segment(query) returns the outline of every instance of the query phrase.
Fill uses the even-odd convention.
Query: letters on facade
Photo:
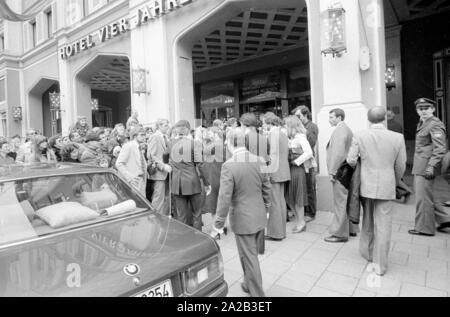
[[[59,48],[59,55],[61,59],[67,60],[67,59],[93,47],[97,44],[105,42],[147,23],[186,5],[192,2],[194,0],[151,0],[145,5],[139,8],[132,14],[128,17],[122,18],[119,20],[103,27],[91,34],[74,42]]]

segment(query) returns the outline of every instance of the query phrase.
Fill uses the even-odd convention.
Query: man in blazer
[[[450,215],[435,206],[433,195],[434,178],[439,174],[440,165],[441,161],[446,153],[446,130],[445,126],[438,118],[434,116],[435,108],[435,101],[425,98],[421,98],[415,101],[417,113],[420,117],[420,121],[417,128],[416,137],[416,142],[413,167],[412,173],[414,176],[414,181],[416,201],[416,209],[415,228],[408,231],[411,235],[434,236],[436,228],[435,225],[436,222],[440,225],[450,222]]]
[[[327,146],[327,160],[328,172],[331,177],[333,192],[334,219],[330,228],[330,236],[324,239],[327,242],[336,243],[343,242],[347,242],[350,234],[350,222],[347,213],[347,205],[348,191],[343,184],[336,180],[336,175],[341,165],[345,162],[352,142],[353,134],[350,128],[345,123],[345,112],[341,109],[337,108],[330,111],[329,116],[329,121],[332,127],[336,127]]]
[[[158,212],[169,216],[169,208],[168,203],[169,195],[167,189],[166,182],[168,174],[166,166],[163,158],[168,146],[167,134],[169,129],[169,121],[165,119],[159,119],[156,123],[156,131],[150,138],[148,142],[148,151],[147,156],[150,161],[155,162],[158,167],[156,172],[148,178],[153,181],[153,192],[151,201],[154,209]]]
[[[207,194],[211,190],[207,179],[204,175],[202,163],[203,159],[202,154],[202,146],[194,141],[190,135],[190,126],[189,122],[185,120],[181,120],[174,126],[176,135],[175,139],[170,143],[167,151],[170,156],[169,163],[172,169],[172,193],[174,194],[178,220],[199,230],[202,230],[202,221],[201,217],[202,213],[201,207],[202,201],[201,193],[202,189],[200,178],[202,178]]]
[[[289,156],[288,139],[287,135],[282,132],[280,127],[282,120],[270,111],[263,116],[263,123],[265,128],[268,132],[268,142],[270,150],[270,164],[268,170],[272,186],[271,195],[271,207],[269,210],[269,216],[267,228],[266,239],[271,240],[280,241],[286,237],[286,232],[287,210],[285,196],[285,183],[291,180],[288,156]]]
[[[266,211],[270,206],[270,199],[271,185],[268,177],[264,172],[264,163],[260,161],[258,157],[248,151],[244,146],[245,133],[241,128],[235,128],[227,134],[227,146],[232,156],[222,167],[219,196],[217,210],[211,235],[215,236],[223,231],[228,213],[230,212],[230,222],[231,228],[235,234],[237,246],[244,274],[244,283],[240,285],[244,291],[249,293],[253,297],[265,297],[262,285],[262,278],[258,258],[258,253],[262,253],[260,247],[264,242],[264,232],[267,222]]]
[[[375,274],[384,275],[387,269],[392,229],[392,214],[393,202],[396,198],[396,183],[402,178],[406,168],[406,147],[402,134],[387,130],[383,123],[386,119],[386,110],[381,107],[374,107],[368,111],[368,119],[371,124],[370,128],[356,133],[346,161],[351,165],[355,167],[359,158],[361,158],[361,176],[360,195],[364,210],[360,246],[360,252],[365,259],[375,264]]]
[[[257,129],[258,127],[258,119],[254,113],[246,113],[241,116],[240,120],[241,124],[244,129],[246,136],[246,147],[251,153],[260,157],[267,163],[271,160],[269,155],[270,151],[268,143],[266,136],[259,133]]]
[[[145,133],[144,129],[140,127],[135,127],[130,133],[131,141],[124,144],[122,149],[116,162],[116,168],[123,177],[144,195],[145,195],[147,179],[147,164],[143,153],[140,146],[145,142]]]

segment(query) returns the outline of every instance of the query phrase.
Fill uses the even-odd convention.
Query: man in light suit
[[[244,281],[241,285],[242,289],[253,297],[265,297],[262,285],[262,278],[258,258],[258,253],[263,253],[264,232],[267,222],[266,211],[270,206],[270,199],[271,185],[268,177],[264,172],[264,163],[259,160],[257,156],[249,152],[245,147],[245,135],[242,129],[236,128],[228,132],[227,139],[227,146],[232,156],[222,167],[217,211],[211,235],[215,236],[223,231],[228,213],[230,212],[230,224],[235,236],[238,250],[244,274]]]
[[[348,190],[340,182],[336,180],[336,175],[341,165],[345,162],[352,142],[353,134],[350,128],[345,123],[345,112],[341,109],[337,108],[330,111],[329,116],[329,121],[332,127],[336,127],[327,146],[327,160],[328,172],[331,177],[331,180],[333,188],[333,194],[334,218],[330,230],[331,236],[325,238],[325,241],[333,243],[347,242],[350,234],[350,222],[347,213],[347,206]]]
[[[382,107],[374,107],[368,111],[368,119],[371,124],[370,128],[356,133],[346,161],[354,168],[361,157],[361,180],[360,195],[364,210],[360,246],[360,252],[365,259],[374,263],[375,274],[384,275],[387,269],[392,227],[392,214],[393,202],[396,198],[396,183],[402,178],[406,168],[406,147],[402,134],[387,130],[383,123],[386,119],[386,110]]]
[[[140,146],[145,142],[145,132],[143,128],[137,127],[130,132],[131,141],[123,145],[123,147],[116,162],[116,168],[123,177],[144,195],[145,195],[147,179],[147,164],[143,153]]]
[[[156,211],[165,215],[169,215],[169,211],[168,198],[169,200],[168,188],[166,180],[168,175],[167,170],[168,170],[164,160],[164,155],[168,146],[167,134],[170,127],[169,125],[169,121],[165,119],[159,119],[156,123],[156,131],[150,138],[148,144],[148,151],[147,155],[148,159],[155,163],[157,166],[157,170],[154,174],[149,176],[149,179],[153,181],[153,192],[151,201],[153,207]]]
[[[280,127],[282,120],[273,113],[268,111],[263,118],[264,129],[268,132],[268,139],[270,151],[270,164],[267,171],[270,172],[270,178],[272,186],[271,195],[271,207],[269,210],[269,215],[266,238],[267,240],[280,241],[286,238],[286,233],[287,209],[285,197],[285,183],[291,180],[289,162],[288,155],[289,157],[288,139],[287,135],[282,132]]]

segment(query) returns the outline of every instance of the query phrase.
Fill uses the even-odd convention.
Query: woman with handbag
[[[290,164],[291,180],[289,183],[287,193],[287,203],[290,209],[295,212],[296,220],[296,224],[292,232],[295,233],[300,233],[306,231],[306,223],[304,213],[305,208],[304,207],[308,205],[308,195],[306,179],[306,173],[315,166],[315,163],[312,150],[306,135],[306,130],[298,117],[294,116],[289,116],[285,121],[289,139],[289,160]]]

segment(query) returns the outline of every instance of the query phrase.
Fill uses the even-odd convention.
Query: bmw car
[[[225,297],[229,289],[224,279],[223,261],[217,243],[207,235],[170,218],[154,212],[146,199],[112,170],[73,164],[58,163],[27,166],[6,165],[0,167],[0,296],[17,297],[51,297],[55,296],[112,297],[120,296],[141,297]]]

